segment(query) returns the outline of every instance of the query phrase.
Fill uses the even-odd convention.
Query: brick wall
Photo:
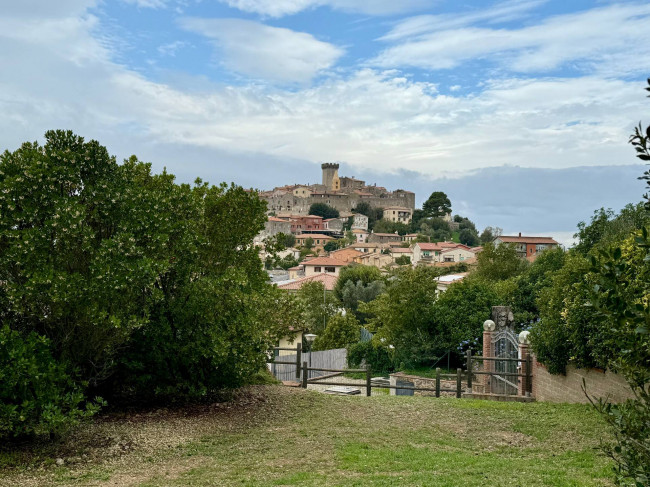
[[[553,375],[549,373],[544,365],[538,362],[533,355],[533,396],[538,401],[580,403],[587,403],[588,401],[582,390],[583,378],[586,383],[587,392],[593,397],[610,397],[611,402],[621,402],[634,396],[622,377],[612,372],[598,369],[578,369],[573,366],[568,366],[566,375]]]

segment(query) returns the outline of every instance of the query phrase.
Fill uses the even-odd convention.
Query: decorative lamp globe
[[[484,322],[483,327],[485,331],[494,331],[496,327],[496,325],[494,321],[489,319]]]

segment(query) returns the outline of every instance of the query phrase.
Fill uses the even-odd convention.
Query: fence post
[[[456,396],[457,398],[461,398],[462,390],[462,379],[461,374],[462,370],[461,368],[457,368],[457,378],[456,383],[457,381],[456,388]]]
[[[369,365],[368,365],[366,369],[366,396],[369,397],[371,396],[371,369]]]
[[[305,360],[303,363],[302,370],[303,370],[302,374],[302,388],[307,388],[308,372],[308,364]]]
[[[471,349],[468,349],[467,352],[467,365],[466,363],[468,377],[467,378],[467,382],[468,392],[472,393],[472,369],[473,371],[472,362]]]
[[[297,343],[296,364],[296,378],[299,379],[300,377],[300,370],[302,346],[301,342]]]
[[[530,353],[529,353],[526,358],[526,392],[530,395],[532,395],[532,361]]]
[[[436,376],[435,389],[436,389],[435,393],[435,397],[440,397],[440,368],[436,368]]]

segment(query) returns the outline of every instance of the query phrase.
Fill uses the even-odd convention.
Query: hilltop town
[[[442,269],[438,289],[443,292],[450,283],[462,280],[476,263],[476,255],[483,250],[482,243],[491,242],[498,246],[502,243],[514,244],[518,256],[532,262],[542,251],[560,245],[552,237],[504,236],[490,228],[486,229],[480,237],[475,226],[469,219],[452,215],[450,202],[444,193],[436,193],[444,204],[432,212],[415,208],[415,193],[402,189],[391,191],[376,185],[368,186],[364,181],[351,177],[339,177],[339,164],[325,162],[322,167],[322,183],[309,185],[287,185],[260,193],[260,197],[267,202],[267,223],[255,240],[261,249],[260,254],[272,281],[280,288],[295,292],[306,282],[319,281],[329,290],[333,290],[341,268],[355,264],[375,267],[383,271],[400,266],[432,266]]]

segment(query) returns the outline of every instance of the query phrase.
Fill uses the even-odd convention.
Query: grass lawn
[[[178,409],[107,415],[80,429],[64,442],[28,449],[0,449],[0,486],[84,485],[137,486],[363,486],[367,485],[388,486],[579,486],[612,485],[608,460],[595,449],[607,429],[593,411],[585,405],[524,404],[414,396],[340,397],[278,386],[257,386],[240,391],[232,402]],[[55,465],[58,457],[65,459],[65,465]]]

